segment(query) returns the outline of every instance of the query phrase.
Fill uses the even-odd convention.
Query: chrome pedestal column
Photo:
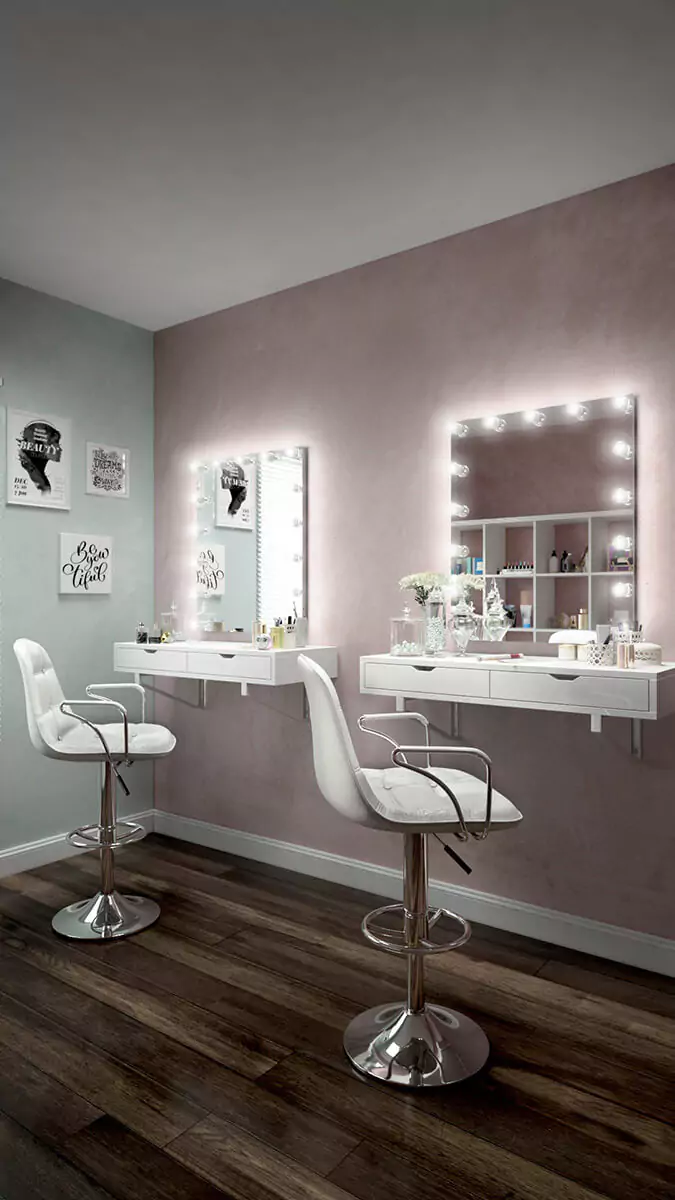
[[[473,1075],[483,1067],[489,1055],[489,1042],[481,1028],[470,1018],[447,1008],[426,1003],[424,985],[424,955],[459,946],[471,936],[468,922],[456,917],[463,929],[461,936],[445,946],[429,943],[429,929],[440,914],[436,912],[430,917],[427,900],[426,835],[412,832],[404,837],[404,924],[402,941],[396,942],[395,930],[377,935],[370,932],[367,916],[363,926],[366,937],[382,948],[408,957],[407,999],[405,1003],[382,1005],[360,1014],[348,1026],[344,1036],[344,1046],[347,1056],[357,1070],[375,1079],[410,1088],[437,1086],[458,1082]],[[388,910],[401,908],[395,905]]]
[[[140,839],[145,832],[140,825],[116,821],[115,776],[111,762],[105,762],[103,772],[100,825],[75,831],[68,839],[74,845],[84,849],[99,846],[101,862],[101,889],[93,898],[73,903],[56,913],[52,921],[53,930],[64,937],[81,940],[105,940],[124,937],[139,932],[154,923],[160,915],[159,905],[151,899],[139,896],[123,895],[115,890],[114,871],[114,851],[117,847]]]

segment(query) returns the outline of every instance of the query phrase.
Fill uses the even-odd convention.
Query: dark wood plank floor
[[[431,998],[460,1007],[480,1021],[493,1044],[488,1069],[464,1085],[420,1097],[355,1079],[341,1051],[342,1030],[358,1010],[402,995],[405,964],[364,944],[359,931],[361,917],[378,900],[350,890],[154,836],[118,856],[118,884],[158,898],[163,910],[159,924],[133,939],[106,945],[64,942],[50,932],[53,910],[95,891],[98,863],[90,854],[0,881],[0,1200],[274,1200],[593,1200],[664,1200],[675,1196],[675,982],[482,928],[465,949],[427,962]]]

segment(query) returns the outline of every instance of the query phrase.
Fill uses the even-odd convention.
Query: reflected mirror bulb
[[[470,510],[468,506],[464,504],[453,502],[451,505],[451,511],[452,515],[462,519],[468,518]]]
[[[631,584],[627,582],[617,582],[612,587],[612,593],[615,597],[628,598],[632,596],[633,589]]]
[[[580,421],[584,421],[588,414],[588,409],[582,403],[571,403],[566,406],[566,411],[568,415]]]
[[[626,552],[630,551],[632,547],[632,540],[629,536],[618,534],[613,539],[612,544],[615,549]]]
[[[450,554],[451,558],[464,558],[468,557],[470,552],[468,546],[460,544],[451,544],[450,549]]]
[[[614,504],[627,506],[630,505],[632,501],[632,493],[626,489],[622,488],[618,488],[613,492],[612,497]]]
[[[483,419],[482,424],[483,428],[496,432],[502,432],[506,427],[506,421],[502,418],[498,416],[491,416]]]
[[[470,469],[468,465],[453,461],[452,460],[450,467],[452,475],[459,478],[464,478],[469,475]]]
[[[631,446],[628,442],[621,440],[617,440],[612,447],[613,454],[626,460],[630,460],[634,454]]]
[[[540,410],[531,410],[523,413],[523,420],[525,424],[529,424],[540,428],[545,422],[546,418],[546,414]]]
[[[629,414],[632,410],[633,406],[633,396],[628,394],[628,395],[617,396],[612,399],[612,405],[614,409],[625,414]]]

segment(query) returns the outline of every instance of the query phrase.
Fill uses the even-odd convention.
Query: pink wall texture
[[[358,656],[388,648],[388,618],[400,608],[397,579],[409,571],[446,568],[449,538],[446,426],[453,419],[627,392],[640,394],[639,475],[640,614],[647,632],[675,658],[675,551],[673,493],[675,455],[675,167],[669,167],[162,332],[156,336],[156,596],[158,608],[188,587],[188,461],[194,457],[298,443],[309,446],[310,627],[312,640],[340,647],[339,690],[352,731],[358,714],[394,706],[359,694]],[[644,761],[629,758],[629,725],[616,719],[598,737],[582,716],[474,708],[462,712],[462,736],[494,757],[497,785],[517,802],[526,817],[518,830],[495,836],[470,851],[476,889],[635,929],[672,937],[675,717],[646,727]],[[310,732],[296,687],[242,698],[234,687],[212,686],[206,712],[165,700],[157,711],[179,737],[178,751],[157,772],[158,807],[241,830],[388,865],[401,861],[398,839],[350,825],[326,806],[313,782]],[[381,744],[357,735],[357,751],[366,765],[382,763]],[[464,884],[448,862],[432,848],[432,875]],[[436,723],[447,730],[450,717],[442,705],[428,706]],[[189,682],[175,686],[192,699]]]

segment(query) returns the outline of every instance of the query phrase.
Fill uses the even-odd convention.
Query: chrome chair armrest
[[[141,723],[145,723],[146,715],[146,690],[142,685],[132,682],[115,682],[111,683],[105,683],[91,684],[86,687],[86,695],[98,698],[108,699],[106,692],[112,690],[120,690],[125,689],[135,691],[140,694],[141,700]]]
[[[427,752],[427,767],[430,767],[429,751],[429,721],[422,713],[405,711],[401,713],[386,713],[364,714],[357,720],[358,727],[361,731],[385,740],[391,746],[398,748],[398,743],[392,738],[379,730],[369,728],[367,722],[373,723],[388,721],[414,720],[423,725],[425,730],[425,745]],[[421,750],[421,746],[414,749]]]
[[[452,754],[477,758],[485,768],[485,777],[487,795],[485,820],[481,832],[471,834],[477,840],[485,840],[490,830],[492,811],[492,762],[488,755],[479,748],[450,746],[429,746],[424,748],[417,746],[397,746],[392,752],[392,763],[428,777],[446,792],[456,808],[464,836],[465,841],[469,834],[459,802],[450,789],[428,768],[417,767],[407,762],[406,754],[425,752],[429,763],[431,753]]]
[[[102,699],[87,697],[83,699],[66,699],[59,706],[61,712],[72,717],[88,727],[94,732],[101,742],[107,759],[112,767],[113,763],[108,744],[99,727],[79,713],[73,711],[73,706],[92,707],[109,707],[121,712],[124,726],[124,758],[128,758],[129,747],[128,716],[126,708],[118,702],[108,699]]]

